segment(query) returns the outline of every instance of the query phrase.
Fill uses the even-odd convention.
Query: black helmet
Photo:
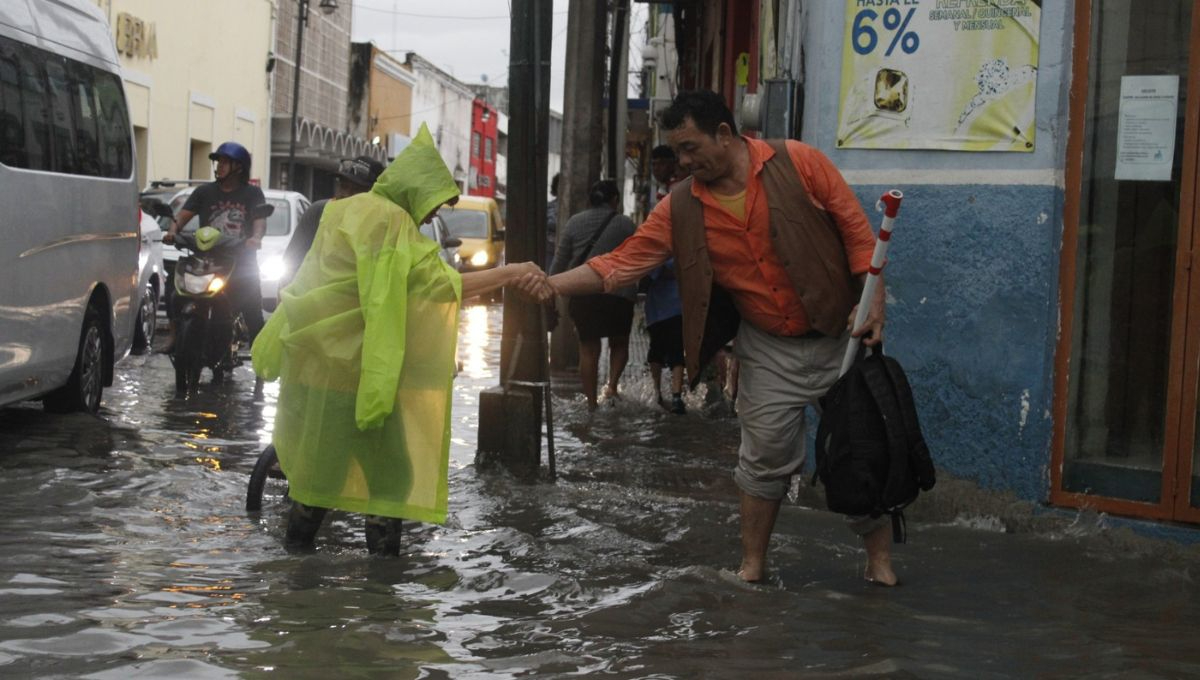
[[[341,160],[337,171],[336,176],[354,184],[365,190],[370,189],[384,170],[383,164],[377,160],[366,155],[362,155],[355,158]]]

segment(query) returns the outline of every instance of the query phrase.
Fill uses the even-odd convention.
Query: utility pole
[[[589,187],[600,179],[602,155],[604,147],[604,126],[601,114],[605,79],[607,8],[606,0],[571,0],[569,5],[565,73],[569,74],[564,83],[564,96],[562,158],[559,187],[557,223],[560,235],[570,216],[586,208]],[[552,365],[557,369],[578,364],[577,336],[564,308],[560,305],[560,324],[553,334],[551,353]]]
[[[505,244],[507,262],[544,261],[546,218],[547,167],[549,144],[549,96],[553,3],[540,0],[513,0],[511,6],[509,167],[518,170],[509,174]],[[543,391],[532,387],[549,381],[542,305],[520,296],[505,293],[500,368],[502,385],[497,389],[490,389],[481,394],[479,448],[481,456],[499,454],[499,461],[517,476],[531,476],[540,466],[540,439]]]

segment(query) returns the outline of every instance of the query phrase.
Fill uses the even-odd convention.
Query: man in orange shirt
[[[701,366],[736,334],[735,355],[740,362],[738,415],[743,433],[734,475],[741,492],[741,578],[752,583],[765,578],[768,542],[792,475],[799,472],[805,456],[805,406],[813,406],[836,380],[861,284],[869,265],[875,239],[859,202],[830,160],[816,149],[796,141],[770,142],[738,136],[731,112],[716,92],[682,92],[660,116],[668,140],[689,180],[679,181],[632,236],[615,250],[553,277],[527,275],[520,284],[527,292],[545,297],[608,291],[635,281],[674,255],[683,306],[685,354],[690,383],[697,383]],[[890,561],[890,533],[885,518],[851,517],[848,524],[862,537],[867,553],[866,580],[885,585],[897,583]],[[884,319],[884,289],[881,285],[865,324],[852,332],[870,346],[881,342]]]

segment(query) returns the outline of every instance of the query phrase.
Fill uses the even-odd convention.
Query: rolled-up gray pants
[[[823,336],[789,337],[771,335],[743,320],[735,342],[734,353],[739,361],[737,409],[741,427],[741,439],[738,464],[734,474],[736,483],[747,495],[770,500],[780,500],[786,495],[792,475],[800,472],[806,455],[806,428],[805,407],[810,406],[819,409],[818,399],[825,394],[836,380],[848,341],[848,333],[836,338]],[[850,527],[861,536],[888,522],[887,518],[847,517]]]

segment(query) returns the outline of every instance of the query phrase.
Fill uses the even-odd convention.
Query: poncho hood
[[[404,209],[418,223],[439,207],[459,195],[460,191],[438,150],[426,124],[422,123],[418,133],[408,146],[401,152],[381,175],[373,187],[372,192],[383,196]]]

